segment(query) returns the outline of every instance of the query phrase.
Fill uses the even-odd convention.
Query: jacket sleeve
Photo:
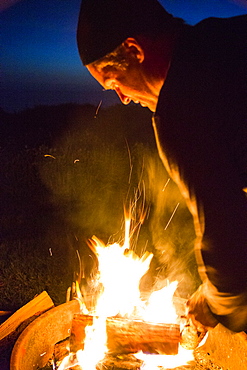
[[[155,116],[153,123],[159,154],[168,172],[179,188],[187,203],[189,209],[193,217],[196,236],[195,253],[199,273],[203,283],[201,290],[212,312],[219,322],[233,331],[247,330],[247,199],[242,187],[238,170],[235,165],[226,142],[221,142],[211,133],[203,132],[198,128],[192,128],[179,124],[179,132],[175,132],[174,123],[166,128],[166,120],[161,122],[159,116]]]

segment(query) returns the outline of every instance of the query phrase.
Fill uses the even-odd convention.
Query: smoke
[[[145,164],[143,174],[146,190],[145,194],[146,198],[146,202],[150,205],[150,210],[146,227],[148,227],[151,238],[151,246],[154,256],[149,272],[142,282],[143,289],[149,290],[152,285],[154,289],[159,289],[165,284],[167,280],[172,281],[176,280],[179,282],[178,287],[178,291],[180,295],[186,298],[194,291],[199,283],[199,279],[193,250],[193,246],[195,237],[192,218],[182,197],[176,184],[171,180],[158,156],[157,152],[146,149],[143,155]]]
[[[82,245],[81,255],[87,260],[88,251],[85,246],[88,239],[94,235],[106,242],[119,242],[123,240],[124,232],[124,207],[128,208],[132,203],[132,226],[137,225],[135,233],[131,240],[131,247],[140,255],[146,250],[151,251],[154,255],[149,271],[143,279],[142,284],[144,292],[159,288],[168,281],[179,280],[178,290],[183,297],[187,297],[195,290],[198,283],[197,271],[193,252],[194,230],[191,216],[177,187],[169,177],[158,156],[156,149],[140,143],[128,148],[125,143],[122,147],[103,143],[102,138],[92,130],[84,132],[80,139],[80,144],[75,144],[78,133],[65,139],[59,152],[58,148],[49,151],[50,156],[46,156],[40,168],[40,173],[42,180],[51,191],[51,199],[66,222],[67,227],[75,232]],[[92,264],[90,258],[86,265]]]
[[[146,250],[151,251],[154,255],[148,274],[143,280],[143,290],[149,290],[155,286],[159,287],[168,280],[179,280],[179,289],[183,296],[188,296],[196,289],[197,279],[197,270],[193,252],[194,230],[191,216],[177,187],[169,177],[158,155],[151,131],[149,117],[134,115],[132,110],[126,112],[126,118],[118,108],[106,111],[102,110],[95,120],[92,115],[87,121],[85,113],[82,120],[87,123],[83,125],[75,119],[76,125],[69,125],[69,130],[56,141],[53,148],[42,148],[44,155],[39,167],[40,176],[50,194],[50,201],[57,211],[70,233],[75,234],[78,248],[89,274],[91,268],[94,264],[87,247],[87,241],[94,235],[105,242],[122,242],[124,235],[124,208],[131,208],[132,226],[136,230],[131,239],[131,247],[140,255]]]

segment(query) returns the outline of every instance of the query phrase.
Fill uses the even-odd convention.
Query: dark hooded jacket
[[[197,238],[195,250],[200,275],[203,282],[203,293],[212,312],[222,324],[235,331],[247,330],[247,195],[243,189],[247,187],[247,69],[247,15],[225,19],[209,18],[193,26],[186,26],[178,41],[166,80],[161,90],[153,123],[160,156],[167,170],[180,189],[186,200],[193,217]]]

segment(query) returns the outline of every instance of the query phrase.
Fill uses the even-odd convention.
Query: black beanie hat
[[[78,23],[77,36],[77,41],[79,53],[82,61],[85,66],[103,57],[107,54],[111,52],[123,42],[127,37],[133,37],[151,30],[157,30],[164,26],[164,22],[170,20],[172,17],[162,6],[157,0],[82,0]]]

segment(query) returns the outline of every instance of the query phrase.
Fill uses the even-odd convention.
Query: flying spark
[[[163,192],[165,190],[170,180],[170,178],[168,178],[168,179],[164,186],[162,190]]]
[[[166,226],[164,230],[166,230],[168,227],[177,209],[180,203],[178,203],[175,208]]]
[[[45,154],[44,157],[50,157],[54,159],[55,159],[57,158],[49,154]]]
[[[96,110],[94,118],[97,118],[98,113],[100,108],[102,104],[102,100],[101,100]]]

